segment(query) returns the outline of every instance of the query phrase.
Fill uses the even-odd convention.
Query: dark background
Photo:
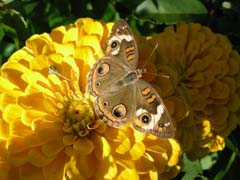
[[[213,32],[225,34],[232,43],[234,49],[240,52],[240,0],[222,1],[224,0],[111,0],[109,1],[99,0],[11,0],[0,0],[0,63],[3,64],[13,52],[20,48],[24,45],[27,38],[34,34],[46,32],[50,32],[55,27],[61,25],[67,25],[74,22],[81,17],[89,17],[104,21],[115,21],[120,18],[126,19],[135,33],[143,35],[150,35],[163,31],[164,27],[174,24],[179,20],[183,20],[189,22],[198,22],[211,28]],[[205,179],[211,179],[215,180],[226,179],[240,179],[240,151],[240,128],[237,128],[226,140],[226,148],[222,151],[217,153],[213,153],[203,158],[196,161],[189,161],[184,154],[183,159],[185,165],[183,171],[174,179],[180,179],[189,180],[194,179],[198,180]]]

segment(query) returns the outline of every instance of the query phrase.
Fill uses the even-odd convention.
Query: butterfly
[[[170,116],[162,100],[155,89],[148,83],[142,79],[145,69],[137,69],[138,57],[138,52],[136,43],[132,31],[125,20],[119,19],[114,25],[106,43],[103,49],[105,56],[97,61],[89,72],[88,79],[88,90],[91,95],[94,96],[94,101],[93,105],[96,113],[100,119],[110,126],[117,128],[124,125],[130,121],[133,127],[137,130],[144,133],[149,133],[163,139],[174,137],[174,127]]]

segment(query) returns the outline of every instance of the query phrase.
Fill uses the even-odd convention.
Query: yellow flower
[[[111,30],[112,23],[104,24],[89,18],[83,18],[76,21],[75,25],[57,27],[48,34],[34,35],[26,41],[26,46],[13,54],[0,70],[0,106],[1,110],[0,129],[0,179],[47,179],[51,180],[72,179],[125,179],[129,177],[133,179],[168,179],[176,176],[182,167],[180,159],[182,151],[178,142],[174,139],[162,140],[147,134],[140,133],[128,125],[121,128],[113,128],[106,125],[95,116],[92,106],[92,99],[86,90],[87,80],[87,74],[96,60],[103,56],[102,48]],[[151,43],[149,43],[149,53],[151,50]]]
[[[158,61],[157,71],[169,76],[169,78],[157,77],[152,81],[160,88],[165,99],[167,105],[176,123],[177,132],[176,136],[182,146],[183,151],[187,152],[189,158],[194,159],[201,157],[209,153],[218,151],[224,149],[224,137],[228,136],[233,129],[240,123],[239,118],[240,107],[239,78],[240,57],[238,53],[232,49],[231,44],[225,36],[214,33],[208,28],[196,23],[187,24],[182,22],[177,24],[176,28],[171,27],[167,27],[164,32],[154,36],[149,39],[153,46],[159,43],[155,57]]]

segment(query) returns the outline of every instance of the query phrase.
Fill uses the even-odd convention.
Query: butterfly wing
[[[105,93],[99,96],[95,99],[94,104],[95,111],[99,117],[101,119],[109,125],[113,127],[119,127],[127,123],[133,116],[135,112],[136,106],[137,105],[133,102],[136,102],[136,97],[134,92],[136,91],[135,86],[131,84],[122,87],[117,90],[119,91],[109,92]]]
[[[97,61],[91,70],[88,76],[88,89],[91,95],[96,96],[100,95],[106,92],[108,92],[117,91],[119,87],[118,83],[124,76],[124,75],[128,73],[128,67],[127,67],[116,59],[115,57],[104,57]]]
[[[104,48],[104,52],[106,56],[113,56],[123,63],[128,66],[132,69],[136,69],[137,64],[138,60],[138,52],[137,47],[134,36],[126,21],[122,19],[120,19],[115,23],[113,27],[110,35]]]
[[[162,100],[155,89],[148,83],[142,80],[138,80],[136,83],[136,94],[137,100],[134,118],[133,117],[132,123],[133,127],[139,131],[152,134],[158,137],[163,139],[166,138],[170,138],[174,136],[174,127],[170,116]]]
[[[120,19],[120,20],[116,22],[112,29],[112,31],[108,39],[105,47],[104,52],[106,56],[102,58],[94,65],[89,74],[88,79],[88,89],[91,95],[96,96],[103,94],[101,93],[116,91],[119,87],[118,83],[123,77],[136,68],[137,61],[138,59],[138,55],[136,43],[132,32],[128,25],[124,20]]]
[[[101,58],[93,67],[90,72],[88,78],[88,89],[91,94],[96,97],[94,103],[95,110],[98,116],[109,125],[114,127],[118,127],[128,122],[129,119],[132,119],[134,110],[136,105],[132,102],[136,102],[133,92],[137,91],[135,90],[133,84],[121,84],[125,81],[123,79],[131,72],[136,68],[137,63],[138,59],[138,55],[136,43],[132,32],[127,23],[123,20],[118,20],[115,24],[104,48],[105,57]]]

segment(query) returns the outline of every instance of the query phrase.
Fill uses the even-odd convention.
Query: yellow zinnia
[[[181,147],[175,139],[161,140],[151,135],[141,133],[133,129],[128,125],[118,129],[107,126],[95,116],[92,106],[92,99],[86,90],[87,80],[87,74],[96,60],[103,56],[102,48],[111,30],[112,23],[104,24],[89,18],[83,18],[76,21],[75,25],[57,27],[48,34],[34,35],[26,41],[26,46],[13,54],[1,68],[0,85],[0,105],[1,109],[0,130],[0,179],[47,179],[51,180],[70,179],[125,179],[129,176],[133,179],[155,179],[159,176],[164,179],[174,178],[181,169]],[[149,45],[143,45],[150,53],[152,48],[151,41],[147,41]],[[146,38],[137,38],[141,50],[141,39],[146,40]]]
[[[177,133],[176,137],[179,141],[183,149],[187,154],[189,158],[194,159],[201,157],[211,152],[215,152],[223,149],[225,145],[224,141],[224,137],[228,136],[231,132],[240,122],[239,114],[240,110],[239,78],[240,62],[240,57],[238,53],[232,49],[231,44],[225,36],[214,33],[207,27],[202,26],[197,23],[191,23],[187,24],[182,22],[177,24],[175,30],[172,26],[166,28],[165,31],[150,38],[149,40],[153,45],[159,43],[156,59],[158,59],[157,72],[163,72],[171,77],[169,79],[163,78],[155,78],[154,83],[159,86],[169,102],[169,109],[176,123]]]

